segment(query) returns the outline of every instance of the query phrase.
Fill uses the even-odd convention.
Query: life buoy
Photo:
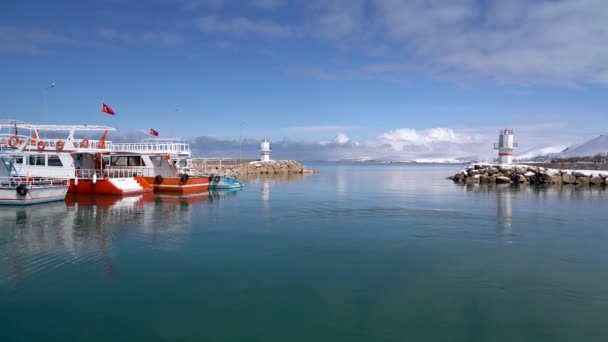
[[[221,179],[222,178],[218,175],[217,174],[214,178],[214,182],[216,182],[216,183],[220,181]]]
[[[65,143],[63,141],[59,140],[55,143],[55,146],[57,150],[58,151],[62,151],[64,148]]]
[[[41,151],[45,149],[46,145],[46,142],[41,140],[37,142],[37,149]]]
[[[16,187],[16,191],[19,196],[23,196],[27,195],[28,191],[27,187],[23,184],[21,184]]]
[[[166,156],[165,154],[165,159],[168,160],[172,159],[171,158],[171,157],[168,153]]]
[[[18,137],[16,136],[11,136],[8,140],[8,145],[11,147],[15,147],[18,143]]]
[[[160,175],[157,175],[155,178],[155,182],[160,184],[161,182],[162,184],[163,179],[164,178]]]
[[[80,145],[81,148],[89,148],[90,144],[89,140],[86,138],[85,138],[81,140]]]
[[[180,178],[180,180],[182,183],[186,183],[187,182],[189,178],[188,174],[182,174]]]

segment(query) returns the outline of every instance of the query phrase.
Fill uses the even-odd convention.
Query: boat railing
[[[76,176],[81,179],[106,178],[127,178],[134,177],[143,176],[142,170],[134,168],[107,168],[102,170],[98,169],[76,169]]]
[[[152,153],[176,155],[181,155],[190,156],[190,145],[186,143],[168,142],[144,142],[142,143],[113,143],[108,145],[111,150],[115,152],[125,152],[148,153]]]
[[[0,177],[0,184],[5,185],[16,186],[22,184],[27,187],[44,186],[64,186],[69,185],[69,179],[65,178],[52,178],[30,177],[23,177],[15,176],[13,177]]]
[[[162,176],[163,177],[177,177],[178,173],[176,169],[175,170],[169,169],[158,170],[153,167],[139,166],[123,167],[119,167],[111,166],[104,169],[104,172],[108,171],[113,172],[116,170],[117,173],[136,174],[137,176],[150,177]]]

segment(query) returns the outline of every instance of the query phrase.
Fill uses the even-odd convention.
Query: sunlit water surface
[[[65,202],[21,208],[0,208],[0,341],[310,341],[608,341],[608,192],[604,188],[480,186],[463,186],[444,180],[463,166],[312,164],[322,173],[303,177],[248,179],[242,191],[213,192],[196,196],[70,197]]]

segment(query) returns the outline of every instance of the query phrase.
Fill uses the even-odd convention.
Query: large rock
[[[565,184],[574,184],[576,181],[576,177],[567,173],[563,173],[565,174],[562,174],[562,182]]]
[[[480,182],[479,179],[479,178],[474,177],[470,177],[466,179],[465,183],[468,184],[478,184]]]
[[[558,175],[554,175],[552,176],[548,176],[547,178],[547,182],[551,184],[561,184],[562,182],[562,177]]]
[[[509,177],[501,176],[500,177],[496,177],[496,183],[498,184],[502,184],[511,183],[511,179]]]
[[[581,176],[577,177],[576,178],[575,184],[582,185],[589,185],[590,181],[589,177]]]
[[[511,180],[515,183],[527,183],[528,181],[526,177],[520,174],[514,174],[511,178]]]
[[[515,167],[514,171],[518,174],[524,175],[528,170],[527,171],[527,167],[523,166],[518,166],[516,167]]]
[[[498,169],[493,167],[489,167],[487,170],[487,174],[490,175],[494,175],[499,173],[499,170]]]
[[[576,177],[584,177],[588,176],[586,174],[579,171],[572,171],[571,174]]]
[[[490,176],[483,174],[485,175],[481,175],[479,179],[479,182],[483,184],[491,183],[492,178]]]
[[[465,176],[461,173],[459,173],[455,175],[453,179],[454,181],[459,182],[463,181],[465,178]]]
[[[604,180],[602,178],[598,177],[593,177],[590,179],[590,183],[594,185],[600,185],[604,183]]]

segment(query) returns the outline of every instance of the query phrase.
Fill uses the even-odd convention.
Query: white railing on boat
[[[23,184],[28,187],[37,186],[64,186],[69,185],[69,179],[61,178],[51,178],[29,177],[0,177],[0,185],[6,185],[15,186],[21,184]]]
[[[127,178],[134,177],[143,176],[141,170],[130,168],[108,168],[103,170],[95,169],[76,169],[76,176],[80,179],[92,179],[95,177],[100,179],[103,178]]]
[[[60,138],[35,138],[22,135],[15,136],[10,134],[0,134],[0,149],[7,151],[23,146],[23,142],[27,142],[24,148],[30,151],[42,151],[47,149],[56,150],[57,143],[60,141],[65,145],[62,149],[71,150],[69,143],[71,142],[74,149],[82,150],[86,151],[97,150],[110,151],[111,141],[107,141],[103,142],[99,140],[91,140],[86,138],[69,140]],[[9,140],[14,137],[17,138],[16,142],[13,142],[14,146],[11,146]],[[44,142],[44,148],[40,150],[38,144],[40,141]],[[88,141],[88,146],[86,141]]]
[[[190,145],[186,143],[168,142],[144,142],[142,143],[113,143],[108,145],[111,150],[115,152],[125,152],[148,153],[166,154],[175,155],[190,156]]]

